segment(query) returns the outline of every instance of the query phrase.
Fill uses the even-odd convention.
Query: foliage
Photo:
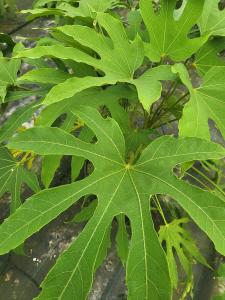
[[[3,18],[10,17],[10,18],[15,17],[16,3],[16,1],[14,0],[0,0],[0,18],[3,17]]]
[[[220,171],[225,155],[224,147],[211,141],[211,128],[208,121],[213,120],[224,138],[224,100],[225,67],[223,55],[224,39],[223,11],[214,5],[215,1],[183,1],[181,6],[174,0],[153,1],[141,0],[138,7],[136,1],[97,1],[93,0],[67,1],[36,0],[30,14],[34,17],[50,15],[61,16],[65,25],[51,28],[47,37],[40,38],[32,49],[25,49],[19,43],[15,46],[12,59],[5,56],[0,57],[1,108],[4,113],[11,105],[30,96],[36,96],[36,100],[22,106],[5,121],[0,130],[0,170],[1,194],[11,192],[11,214],[0,227],[0,255],[13,250],[75,203],[83,201],[81,212],[72,218],[71,222],[88,222],[79,236],[60,257],[41,285],[43,290],[36,299],[86,299],[91,288],[95,272],[103,261],[111,244],[111,231],[117,226],[115,241],[117,252],[126,270],[126,281],[128,289],[128,299],[171,299],[174,290],[179,290],[180,278],[179,264],[183,268],[188,284],[193,277],[192,266],[195,261],[209,267],[190,232],[187,223],[192,219],[211,240],[219,253],[225,256],[225,210],[223,186],[219,187],[223,175]],[[54,180],[65,156],[69,156],[71,165],[70,183],[54,187]],[[23,182],[33,189],[34,194],[21,204],[20,195]],[[20,75],[21,60],[31,66],[26,73]],[[31,129],[24,128],[24,123],[32,120],[34,125]],[[36,170],[34,161],[38,161],[42,161],[40,173]],[[181,291],[181,298],[191,291],[190,287]],[[213,170],[217,175],[216,179],[209,177]],[[195,161],[202,167],[196,169]],[[41,192],[39,185],[45,187]]]

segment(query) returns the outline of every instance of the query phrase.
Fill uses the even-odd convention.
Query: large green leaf
[[[140,100],[146,110],[149,110],[151,104],[157,100],[161,94],[161,85],[160,80],[172,80],[176,77],[171,72],[170,66],[160,66],[149,70],[137,79],[135,79],[135,72],[142,64],[144,57],[144,52],[142,40],[137,36],[133,41],[129,41],[122,23],[118,20],[107,14],[99,13],[97,17],[98,24],[107,31],[109,37],[105,36],[102,32],[98,33],[93,29],[86,26],[74,25],[68,25],[56,28],[56,31],[66,36],[73,42],[77,42],[83,46],[93,50],[100,58],[94,57],[79,49],[62,45],[46,46],[38,46],[33,49],[21,52],[17,57],[27,57],[35,59],[44,56],[56,57],[63,60],[73,60],[79,63],[84,63],[90,65],[104,73],[103,77],[94,77],[88,76],[80,78],[74,77],[63,82],[55,86],[48,94],[44,100],[44,104],[48,105],[69,98],[82,91],[91,87],[117,83],[118,82],[125,82],[133,84],[136,86]],[[27,80],[29,80],[29,73],[25,75]],[[34,79],[34,75],[32,72],[30,80]]]
[[[37,178],[34,174],[28,171],[24,168],[22,164],[15,160],[10,154],[6,148],[0,148],[0,197],[6,192],[11,192],[11,201],[10,205],[11,209],[11,212],[15,212],[15,211],[21,204],[21,200],[20,196],[21,192],[21,187],[22,183],[26,183],[34,192],[38,192],[40,190]]]
[[[208,123],[209,119],[212,119],[220,130],[224,137],[225,135],[225,126],[224,122],[225,116],[225,99],[224,95],[225,91],[225,67],[213,67],[207,72],[203,78],[203,83],[197,88],[193,88],[188,73],[186,69],[183,64],[178,64],[173,67],[174,71],[179,73],[181,78],[182,82],[186,85],[190,92],[190,100],[185,106],[183,111],[183,115],[179,124],[180,136],[192,136],[210,139],[210,135]]]
[[[204,34],[217,35],[221,36],[225,36],[225,10],[220,10],[219,7],[219,1],[213,0],[205,0],[204,8],[201,17],[199,21],[199,25],[201,33]]]
[[[188,34],[201,15],[204,3],[204,0],[192,1],[184,2],[185,7],[181,9],[177,19],[175,16],[175,12],[176,0],[162,0],[160,4],[160,11],[156,13],[154,10],[152,1],[148,0],[141,0],[140,3],[141,13],[145,24],[149,33],[150,42],[146,44],[146,55],[153,61],[160,61],[163,57],[167,56],[176,61],[185,60],[198,50],[207,40],[207,36],[190,39]]]
[[[154,141],[145,149],[137,162],[132,165],[126,162],[124,137],[117,123],[112,119],[104,119],[92,108],[80,106],[73,109],[74,113],[95,133],[98,141],[94,144],[84,142],[58,128],[35,128],[28,130],[12,139],[9,148],[20,149],[24,151],[31,150],[42,155],[76,155],[84,157],[94,163],[94,172],[83,180],[67,185],[43,191],[27,200],[0,228],[1,241],[0,246],[0,254],[5,253],[14,248],[66,209],[83,196],[93,194],[98,197],[98,204],[93,216],[77,239],[60,258],[42,285],[42,292],[38,299],[58,298],[65,299],[85,299],[92,282],[103,239],[114,217],[123,213],[131,220],[132,235],[126,266],[126,275],[129,294],[128,299],[160,299],[165,300],[171,298],[171,287],[166,259],[157,237],[150,215],[150,196],[154,194],[166,194],[176,199],[192,218],[213,241],[217,250],[225,254],[225,206],[224,201],[214,195],[194,187],[183,181],[176,178],[173,174],[173,167],[186,161],[223,158],[225,154],[224,148],[211,142],[194,138],[184,138],[176,139],[170,136],[165,136]]]

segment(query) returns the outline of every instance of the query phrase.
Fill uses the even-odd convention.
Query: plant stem
[[[225,196],[225,192],[218,186],[220,185],[218,185],[209,178],[202,172],[201,171],[194,167],[192,167],[193,170],[200,175],[206,180],[213,185],[213,188],[214,186],[216,190],[217,189],[223,196],[224,198]]]
[[[160,202],[157,195],[155,195],[154,198],[154,200],[158,209],[159,212],[166,226],[167,225],[169,224],[167,222],[165,216],[163,212],[163,210],[160,204]]]
[[[159,106],[154,113],[152,117],[149,122],[149,126],[152,126],[150,125],[154,124],[155,120],[160,114],[162,110],[163,105],[165,102],[167,100],[173,95],[177,87],[178,83],[179,82],[173,82],[167,92]]]

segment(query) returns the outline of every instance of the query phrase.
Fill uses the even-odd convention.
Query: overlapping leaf
[[[201,15],[204,3],[204,0],[192,1],[184,1],[182,9],[181,8],[177,19],[175,14],[176,0],[166,0],[160,1],[160,11],[155,13],[153,6],[152,1],[148,0],[141,0],[140,3],[141,13],[145,24],[149,33],[150,42],[146,44],[146,55],[153,61],[160,61],[163,57],[167,56],[176,61],[185,60],[198,50],[207,40],[208,36],[204,36],[191,39],[188,36],[189,32],[196,23]]]
[[[79,6],[76,7],[72,4],[79,1],[68,0],[61,1],[56,0],[56,8],[47,7],[49,8],[43,8],[43,6],[52,2],[53,1],[46,0],[42,1],[36,1],[34,5],[34,9],[26,10],[22,11],[22,13],[30,13],[31,15],[30,19],[42,16],[51,15],[61,15],[65,17],[76,18],[76,17],[89,18],[96,18],[96,13],[100,12],[104,12],[109,10],[113,8],[117,5],[119,1],[113,0],[80,0],[79,2]]]
[[[223,136],[225,136],[225,126],[224,122],[225,118],[225,84],[224,86],[225,78],[225,67],[213,67],[207,72],[203,78],[203,83],[197,88],[193,88],[193,87],[186,69],[183,64],[178,64],[173,67],[174,71],[179,73],[181,78],[182,82],[186,85],[190,92],[190,100],[185,106],[183,111],[183,115],[180,121],[179,125],[180,135],[185,136],[192,136],[210,139],[210,135],[208,123],[209,119],[212,119],[220,130]]]
[[[208,34],[212,35],[225,36],[225,9],[221,9],[220,11],[219,5],[219,1],[211,0],[205,0],[204,8],[200,19],[198,23],[199,23],[200,30],[202,34]]]
[[[223,56],[222,55],[222,51],[225,50],[225,37],[221,37],[223,38],[214,38],[210,40],[204,45],[199,50],[195,55],[195,60],[194,65],[200,73],[201,74],[205,74],[211,68],[217,66],[225,66],[225,60]]]
[[[20,59],[10,59],[6,57],[0,56],[0,103],[3,102],[4,102],[6,94],[7,94],[7,87],[11,85],[14,85],[16,81],[18,71],[20,67],[21,61]],[[16,45],[14,49],[14,53],[16,53],[16,51],[21,50],[22,46],[19,44],[17,45]]]
[[[39,104],[37,103],[32,103],[24,107],[17,109],[15,113],[11,115],[9,119],[4,122],[0,129],[0,143],[4,142],[5,141],[12,136],[19,127],[25,122],[30,119],[35,112],[39,107]]]
[[[22,183],[26,183],[34,192],[38,192],[40,190],[37,178],[34,174],[28,171],[18,162],[14,159],[12,157],[9,153],[6,148],[0,148],[0,197],[6,192],[11,192],[11,212],[14,212],[21,204],[20,193],[21,195],[21,187]]]
[[[123,135],[115,121],[111,119],[103,119],[93,108],[81,107],[76,107],[74,113],[86,123],[96,135],[98,140],[96,144],[85,143],[58,128],[35,128],[22,133],[11,141],[9,147],[24,150],[31,150],[42,155],[60,155],[65,154],[82,156],[93,162],[95,168],[93,173],[83,180],[64,186],[44,191],[32,197],[7,220],[3,224],[0,228],[1,239],[0,248],[0,253],[5,253],[15,247],[58,215],[83,196],[93,194],[98,197],[98,204],[93,216],[77,239],[60,258],[42,285],[43,289],[38,299],[44,299],[57,297],[63,299],[85,299],[92,282],[99,254],[105,235],[114,216],[124,213],[131,220],[132,235],[126,267],[129,294],[128,299],[170,299],[171,289],[168,269],[166,259],[155,232],[149,213],[150,195],[157,194],[166,194],[176,199],[181,206],[191,215],[194,220],[211,238],[219,252],[225,253],[225,204],[221,199],[209,193],[191,186],[175,177],[172,172],[173,167],[178,164],[196,159],[202,160],[211,158],[218,159],[225,155],[225,150],[219,145],[203,140],[192,138],[185,138],[177,139],[167,136],[157,139],[144,150],[139,160],[133,166],[125,161],[125,145]]]
[[[118,20],[107,14],[99,13],[97,17],[98,24],[107,31],[109,37],[105,36],[102,32],[98,33],[93,29],[85,26],[75,25],[69,25],[57,28],[56,31],[71,39],[72,42],[77,42],[83,46],[88,48],[97,53],[100,58],[96,58],[77,48],[70,47],[66,47],[62,45],[46,46],[40,46],[20,53],[18,57],[27,57],[35,59],[44,56],[56,57],[63,60],[73,60],[80,63],[84,63],[92,66],[105,74],[101,77],[94,77],[88,76],[80,78],[74,77],[54,87],[48,94],[44,100],[44,104],[48,105],[71,97],[85,89],[95,86],[102,86],[108,84],[115,84],[118,82],[127,82],[135,85],[139,94],[139,98],[145,109],[149,110],[151,104],[159,98],[161,94],[161,80],[172,80],[176,77],[172,73],[169,66],[160,66],[146,71],[143,75],[136,79],[134,78],[135,72],[142,64],[144,57],[144,52],[142,40],[137,36],[134,41],[129,41],[122,23]],[[29,81],[29,72],[25,77]]]
[[[191,258],[195,259],[199,262],[207,266],[207,263],[205,259],[201,254],[194,241],[190,234],[183,226],[184,224],[190,222],[186,217],[181,219],[177,219],[168,224],[161,226],[159,232],[159,239],[161,243],[166,242],[166,251],[170,274],[172,283],[175,289],[177,288],[178,280],[178,276],[177,265],[175,255],[177,255],[185,273],[189,277],[192,271],[192,263]],[[176,254],[173,252],[176,251]]]

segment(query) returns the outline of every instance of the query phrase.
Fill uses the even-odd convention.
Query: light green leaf
[[[43,17],[53,15],[55,16],[60,15],[65,15],[65,13],[63,11],[56,8],[37,8],[35,9],[21,10],[20,13],[23,14],[32,14],[26,19],[31,20],[32,20],[39,17]]]
[[[219,10],[219,2],[214,0],[205,0],[204,8],[201,17],[199,21],[199,25],[201,33],[205,35],[210,34],[210,35],[214,35],[225,36],[225,10]]]
[[[152,69],[147,70],[144,74],[137,79],[133,81],[137,89],[138,95],[141,102],[146,111],[149,111],[150,107],[154,102],[160,98],[162,90],[162,85],[160,81],[161,80],[175,80],[176,76],[172,75],[170,66],[159,66]]]
[[[225,136],[225,126],[224,122],[225,116],[225,99],[224,95],[225,91],[225,67],[213,67],[207,72],[203,78],[203,83],[197,88],[193,88],[186,68],[182,64],[178,64],[173,67],[174,72],[179,73],[180,76],[183,83],[186,85],[190,92],[190,100],[185,106],[183,111],[183,115],[179,123],[179,130],[181,136],[192,136],[210,139],[210,135],[209,131],[208,120],[211,119],[214,121],[220,130],[223,136]]]
[[[161,243],[166,242],[166,250],[167,258],[169,266],[169,270],[172,283],[174,288],[177,288],[178,280],[178,276],[177,265],[174,252],[175,251],[178,258],[187,276],[189,276],[191,272],[192,266],[192,258],[196,259],[199,262],[207,266],[208,265],[205,259],[201,254],[190,234],[188,232],[183,226],[185,224],[189,222],[189,219],[185,218],[175,220],[168,224],[161,226],[159,232],[159,239]]]
[[[119,1],[111,0],[80,0],[79,2],[79,6],[75,7],[72,5],[73,1],[63,1],[55,0],[60,3],[56,5],[56,8],[40,8],[42,7],[46,4],[53,1],[44,0],[46,1],[39,1],[34,5],[34,9],[27,10],[23,10],[22,13],[29,13],[32,15],[30,19],[36,18],[41,16],[56,15],[61,15],[65,17],[75,18],[78,17],[82,17],[86,18],[87,17],[92,18],[96,18],[96,13],[103,12],[104,12],[113,8],[119,3]]]
[[[214,38],[210,40],[204,45],[199,50],[195,55],[195,58],[194,65],[201,74],[205,74],[208,71],[213,67],[218,66],[225,66],[225,60],[220,53],[224,50],[225,50],[225,37],[221,37],[223,38]]]
[[[159,62],[163,57],[167,56],[176,61],[181,61],[186,59],[194,53],[206,42],[208,38],[207,36],[189,39],[188,34],[193,26],[194,26],[201,15],[204,3],[204,0],[192,1],[188,1],[181,11],[178,19],[174,19],[176,0],[162,0],[160,10],[157,14],[154,10],[152,1],[148,0],[141,0],[140,5],[141,13],[145,24],[149,33],[150,42],[146,44],[146,55],[153,61]]]
[[[93,173],[83,180],[64,186],[44,191],[32,197],[7,220],[3,224],[0,228],[1,239],[0,248],[0,254],[5,253],[15,247],[66,209],[83,196],[93,194],[98,197],[98,204],[94,214],[79,237],[60,258],[42,285],[43,290],[38,299],[44,299],[58,297],[62,299],[85,299],[92,282],[98,256],[105,234],[109,227],[114,216],[124,214],[130,219],[132,231],[131,242],[127,262],[127,282],[129,293],[128,299],[149,299],[170,299],[171,289],[166,259],[155,232],[149,212],[149,204],[150,195],[159,194],[167,194],[174,198],[187,212],[199,226],[211,238],[219,252],[225,253],[225,206],[224,201],[214,195],[194,187],[176,178],[172,173],[173,167],[186,161],[210,159],[218,159],[225,156],[225,150],[219,145],[207,141],[194,138],[186,138],[176,139],[169,136],[165,136],[154,141],[145,149],[136,164],[132,165],[127,164],[125,160],[125,146],[124,139],[118,125],[111,119],[103,119],[93,108],[83,107],[75,107],[74,112],[96,135],[98,140],[96,144],[86,143],[57,128],[35,128],[28,130],[11,140],[9,147],[24,150],[31,150],[42,155],[78,155],[86,158],[93,162],[95,168]]]
[[[18,78],[17,82],[21,85],[21,81],[26,83],[26,81],[42,83],[54,84],[58,84],[72,77],[70,74],[57,69],[51,68],[41,68],[33,70],[32,70],[28,72],[22,76]]]

